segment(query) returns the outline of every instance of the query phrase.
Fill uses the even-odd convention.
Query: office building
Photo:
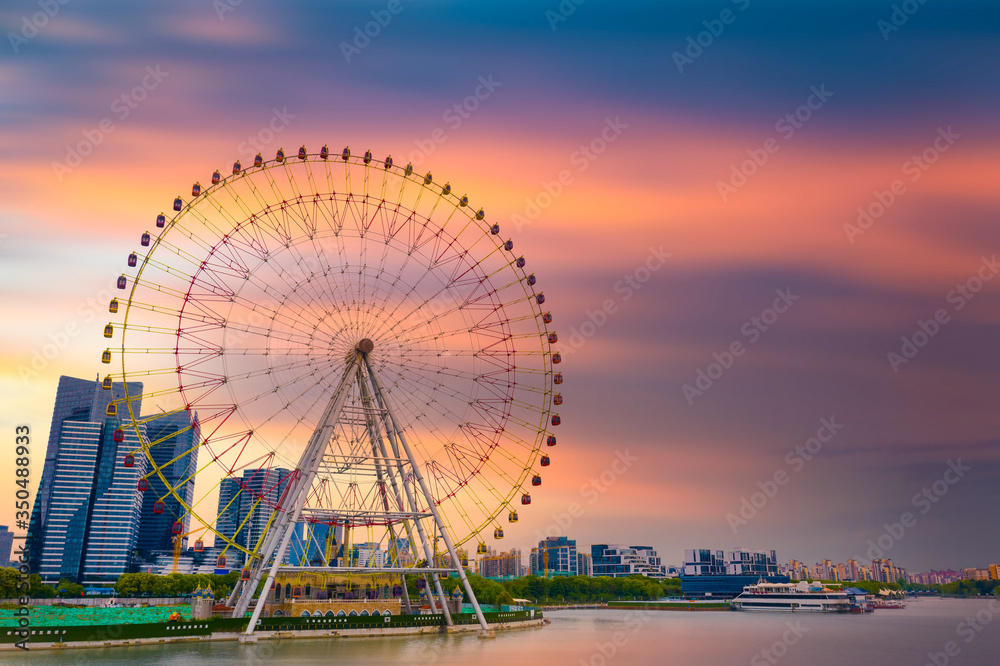
[[[117,416],[107,416],[110,401],[125,399],[125,386],[116,383],[107,391],[97,382],[62,376],[59,380],[49,438],[39,486],[32,512],[29,530],[32,536],[31,570],[40,574],[45,583],[53,584],[65,578],[87,585],[105,586],[130,569],[138,535],[142,496],[137,487],[138,479],[148,471],[144,455],[135,455],[133,467],[125,467],[125,455],[141,449],[138,437],[146,437],[145,427],[134,428],[120,417],[129,413],[126,405],[119,405]],[[140,413],[142,383],[128,383],[128,393],[132,398],[132,411]],[[121,442],[116,442],[115,431],[120,431]]]
[[[538,547],[532,549],[535,553],[533,574],[537,576],[574,576],[578,574],[578,562],[576,541],[564,536],[562,537],[547,537],[538,543]]]
[[[276,508],[286,502],[285,493],[293,472],[283,468],[260,468],[244,470],[241,476],[228,476],[220,482],[216,528],[219,533],[231,539],[241,547],[251,551],[256,548]],[[304,543],[303,537],[304,523],[299,523],[295,528],[283,561],[286,563],[300,561],[303,553]],[[230,569],[245,563],[245,555],[240,549],[230,548],[226,551],[227,565]]]
[[[683,568],[683,576],[725,575],[727,573],[723,550],[717,550],[713,551],[706,549],[687,549],[685,552],[685,560]]]
[[[8,566],[11,560],[11,554],[13,547],[13,541],[14,533],[7,528],[7,526],[0,526],[0,566]]]
[[[200,429],[196,413],[192,418],[187,410],[160,415],[147,421],[146,428],[152,459],[163,472],[167,482],[183,500],[189,507],[194,499],[194,474],[197,469],[198,446],[200,442]],[[148,478],[149,488],[143,495],[139,535],[137,549],[142,556],[156,550],[173,550],[173,525],[180,518],[185,535],[191,530],[190,515],[168,490],[158,474],[153,474]],[[187,549],[189,539],[184,535],[181,544],[182,551]],[[159,501],[163,502],[162,512],[156,514],[155,505]]]
[[[661,579],[666,577],[666,572],[658,553],[650,546],[631,546],[620,544],[597,544],[591,546],[592,567],[594,576],[624,577],[635,575],[640,575],[653,578]]]
[[[725,564],[727,575],[751,575],[770,576],[779,574],[779,567],[774,550],[767,551],[738,548],[728,553],[728,558]],[[824,566],[828,569],[833,565],[826,559]]]
[[[685,597],[694,598],[733,598],[743,591],[744,586],[755,584],[760,581],[786,583],[790,580],[789,576],[780,574],[775,551],[755,550],[738,548],[728,553],[728,561],[724,558],[722,550],[694,549],[685,550],[685,561],[681,578],[682,592]]]

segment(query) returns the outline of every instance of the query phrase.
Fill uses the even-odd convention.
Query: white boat
[[[750,611],[807,612],[835,613],[851,611],[851,603],[846,592],[816,583],[803,581],[796,583],[769,583],[762,580],[756,584],[745,586],[743,592],[730,602],[733,610]]]

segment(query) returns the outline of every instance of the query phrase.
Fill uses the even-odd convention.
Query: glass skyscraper
[[[88,584],[107,584],[128,570],[136,543],[141,496],[137,488],[138,478],[147,472],[145,457],[138,455],[132,468],[123,467],[125,454],[139,448],[134,429],[126,428],[124,442],[113,442],[114,431],[123,424],[119,417],[106,417],[106,409],[111,400],[125,398],[124,385],[114,384],[111,390],[102,389],[99,382],[62,376],[59,381],[45,460],[28,531],[32,539],[30,570],[40,574],[46,583],[57,583],[62,577]],[[129,395],[141,396],[142,383],[129,383]],[[133,412],[140,412],[140,402],[133,398]],[[118,413],[127,414],[127,408],[121,407]]]
[[[194,499],[194,474],[197,468],[197,447],[200,442],[200,428],[196,414],[191,419],[186,411],[167,413],[148,420],[145,425],[153,460],[162,470],[167,481],[183,499],[189,507]],[[187,534],[191,528],[189,515],[169,492],[160,477],[155,473],[149,477],[149,488],[143,496],[137,549],[141,555],[147,555],[153,551],[164,551],[173,549],[172,527],[179,517],[184,527],[183,533]],[[157,501],[164,501],[164,511],[159,514],[155,513],[154,506]],[[181,550],[187,550],[188,537],[182,537]]]
[[[134,429],[126,426],[124,441],[118,444],[113,441],[114,430],[118,427],[115,419],[108,419],[104,425],[98,454],[92,479],[91,502],[91,514],[87,527],[80,582],[86,586],[106,586],[115,582],[120,575],[129,571],[138,539],[143,493],[137,489],[138,479],[148,471],[146,457],[140,454],[135,456],[134,467],[124,467],[125,455],[140,448]],[[140,433],[146,428],[140,424]]]
[[[220,485],[216,528],[219,533],[231,538],[241,546],[251,551],[255,549],[270,520],[273,510],[280,504],[284,510],[288,508],[285,492],[293,471],[283,468],[244,469],[242,477],[231,476],[223,479]],[[303,551],[303,541],[302,534],[304,525],[300,523],[293,533],[284,562],[301,560]],[[243,565],[246,556],[241,551],[230,548],[226,553],[228,566]]]

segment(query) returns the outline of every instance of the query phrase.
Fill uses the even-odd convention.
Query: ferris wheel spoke
[[[258,527],[253,540],[221,532],[211,512],[223,479],[237,479],[237,499],[267,531],[291,505],[288,497],[273,498],[280,478],[301,478],[301,454],[339,390],[348,391],[311,487],[305,489],[306,521],[343,522],[345,548],[353,543],[387,544],[405,531],[416,556],[421,559],[410,511],[430,511],[409,461],[392,459],[387,438],[396,437],[381,409],[389,409],[425,479],[441,521],[430,533],[443,528],[460,544],[476,540],[523,491],[548,430],[554,395],[555,336],[544,326],[552,321],[509,241],[448,185],[381,159],[345,153],[303,154],[235,169],[186,201],[148,248],[129,283],[123,321],[109,331],[121,340],[122,382],[143,382],[142,396],[125,396],[132,428],[165,414],[185,415],[200,434],[183,450],[169,450],[185,423],[140,443],[163,487],[156,493],[181,499],[170,509],[199,523],[220,548],[268,559]],[[363,353],[384,379],[376,406],[364,395],[365,375],[341,390],[345,355]],[[163,414],[139,415],[137,397]],[[363,340],[372,341],[372,352],[359,352]],[[186,470],[178,476],[166,473],[169,467]],[[310,543],[322,546],[311,530]]]

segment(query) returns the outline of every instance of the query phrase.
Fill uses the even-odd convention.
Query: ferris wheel
[[[235,162],[230,173],[214,172],[208,185],[194,184],[189,197],[178,196],[142,235],[116,285],[122,292],[108,307],[119,319],[107,324],[104,335],[115,340],[101,359],[122,371],[107,374],[104,387],[123,380],[126,397],[113,405],[141,446],[124,458],[127,467],[142,455],[148,464],[137,489],[156,493],[156,512],[175,511],[174,535],[196,536],[195,551],[209,538],[244,567],[243,609],[258,582],[286,568],[295,525],[306,524],[304,553],[316,525],[330,527],[321,568],[361,569],[343,557],[345,542],[385,543],[391,570],[435,565],[440,537],[471,598],[458,548],[464,544],[486,553],[485,537],[502,538],[504,523],[515,522],[550,461],[561,404],[558,339],[539,284],[510,238],[463,194],[387,157],[330,152],[325,145],[319,152],[256,158],[251,166]],[[190,447],[176,447],[176,434],[193,433]],[[241,525],[221,527],[223,513],[240,517]],[[165,416],[180,424],[164,433]],[[233,502],[250,510],[229,511]]]

